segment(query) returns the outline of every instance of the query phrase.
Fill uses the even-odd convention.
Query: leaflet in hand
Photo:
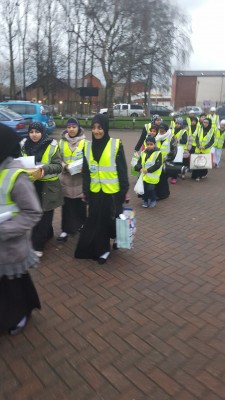
[[[68,170],[70,174],[71,175],[78,174],[76,173],[81,173],[82,169],[83,161],[83,159],[78,159],[80,160],[77,160],[68,164]]]
[[[12,215],[12,212],[8,211],[0,214],[0,223],[2,223],[10,219]]]

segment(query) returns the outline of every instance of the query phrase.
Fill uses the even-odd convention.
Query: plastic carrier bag
[[[117,247],[120,248],[131,249],[133,246],[134,238],[136,231],[136,222],[135,211],[131,208],[124,208],[123,213],[117,218],[116,219],[116,239]]]

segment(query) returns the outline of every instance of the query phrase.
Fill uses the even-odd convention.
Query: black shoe
[[[8,335],[14,336],[20,333],[25,327],[27,323],[28,319],[28,318],[26,315],[18,324],[16,327],[9,329],[8,333],[10,334]]]
[[[99,257],[97,261],[99,265],[100,264],[105,264],[110,254],[110,252],[104,252],[106,253],[102,254],[103,255]]]
[[[101,258],[98,258],[97,263],[98,261],[98,264],[102,265],[106,263],[107,259],[103,258],[99,257]]]
[[[112,246],[114,250],[118,250],[119,249],[116,242],[114,242]]]

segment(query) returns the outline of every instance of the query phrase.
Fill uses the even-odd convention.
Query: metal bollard
[[[135,118],[133,118],[133,129],[135,126],[135,122],[136,122]]]

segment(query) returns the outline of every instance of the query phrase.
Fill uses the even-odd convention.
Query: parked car
[[[145,111],[142,105],[136,104],[128,104],[124,103],[122,104],[116,104],[113,108],[113,112],[114,116],[123,116],[128,117],[126,116],[135,117],[141,117],[145,116]],[[108,112],[108,108],[101,108],[99,112],[103,114],[107,114]]]
[[[165,106],[157,104],[151,104],[150,109],[150,115],[159,114],[157,115],[164,116],[169,116],[171,113],[171,109]]]
[[[185,115],[189,114],[190,110],[193,110],[197,116],[201,115],[202,113],[203,112],[201,107],[195,106],[185,106],[187,107],[183,107],[178,110],[179,111],[179,115],[185,114]]]
[[[14,130],[19,137],[21,139],[27,136],[28,132],[29,120],[24,119],[21,115],[5,107],[0,107],[0,123],[1,123],[10,127]]]
[[[52,115],[50,110],[48,106],[38,103],[27,101],[14,100],[10,100],[8,101],[0,102],[0,107],[4,106],[13,111],[21,115],[25,118],[28,118],[30,123],[34,121],[41,122],[45,127],[47,133],[52,133],[56,126]]]
[[[217,115],[218,113],[220,121],[223,119],[225,119],[225,106],[221,106],[217,108],[216,113]]]

